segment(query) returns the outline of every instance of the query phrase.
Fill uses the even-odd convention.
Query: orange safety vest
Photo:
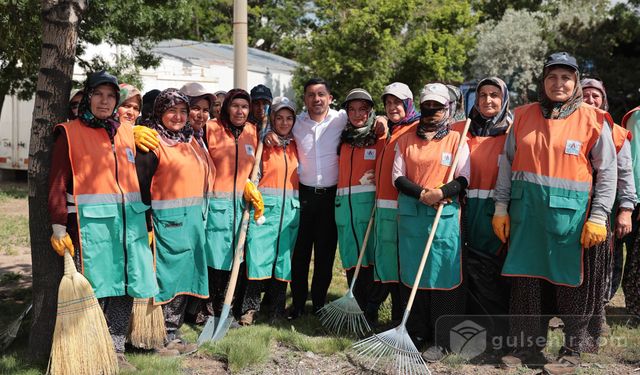
[[[282,147],[264,147],[261,162],[261,176],[258,187],[263,194],[274,195],[281,195],[283,189],[290,191],[297,191],[299,187],[299,177],[297,172],[298,164],[298,159],[295,141],[291,140],[284,153]],[[285,161],[286,163],[286,172],[285,169]]]
[[[242,194],[247,180],[249,177],[255,161],[255,154],[257,146],[257,132],[254,124],[247,122],[244,126],[244,128],[236,143],[234,136],[219,123],[215,119],[207,121],[206,130],[206,134],[209,153],[215,165],[216,171],[216,178],[214,184],[215,195],[217,196],[222,193],[227,193],[226,197],[233,193],[238,194]]]
[[[209,167],[196,150],[197,144],[178,142],[170,145],[161,139],[159,147],[153,151],[158,159],[158,165],[151,182],[151,202],[155,239],[154,243],[157,254],[156,264],[158,283],[161,290],[154,299],[156,303],[166,303],[178,295],[191,295],[200,298],[208,297],[207,259],[205,251],[205,235],[206,203]]]
[[[392,175],[393,163],[395,156],[395,147],[397,142],[400,137],[408,132],[415,132],[417,126],[420,121],[415,121],[414,123],[401,126],[394,127],[388,140],[376,162],[375,176],[376,182],[376,206],[384,208],[397,208],[397,202],[398,192],[392,182]]]
[[[377,159],[385,146],[386,137],[384,135],[379,137],[373,145],[365,147],[354,147],[348,144],[342,144],[340,149],[339,162],[339,174],[337,188],[337,195],[344,195],[348,192],[341,190],[351,186],[352,193],[368,191],[375,191],[375,185],[361,185],[360,179],[366,171],[375,170]]]
[[[140,298],[147,298],[152,296],[158,291],[153,270],[153,257],[149,248],[144,213],[149,207],[142,203],[135,165],[135,144],[131,126],[122,123],[113,139],[113,144],[104,128],[90,128],[77,119],[55,126],[64,129],[68,144],[69,156],[73,177],[73,196],[68,196],[67,200],[74,200],[76,211],[80,246],[79,251],[81,271],[90,281],[98,298],[128,294]]]
[[[576,286],[581,284],[583,267],[580,237],[589,206],[589,197],[592,186],[592,168],[588,156],[601,134],[604,118],[600,112],[585,103],[567,118],[550,120],[543,117],[539,102],[517,108],[513,128],[516,152],[512,165],[511,198],[510,203],[511,233],[508,253],[503,269],[503,275],[541,278],[558,285]]]
[[[461,137],[460,133],[453,131],[443,138],[427,140],[420,138],[415,131],[398,138],[397,147],[398,153],[403,157],[405,165],[405,176],[411,181],[422,187],[431,189],[446,184]],[[462,283],[462,264],[460,230],[460,206],[455,198],[451,203],[444,206],[436,232],[436,240],[432,244],[425,268],[420,276],[420,289],[452,290]],[[405,194],[398,194],[398,231],[400,278],[405,285],[411,287],[416,279],[417,271],[435,216],[436,210]]]

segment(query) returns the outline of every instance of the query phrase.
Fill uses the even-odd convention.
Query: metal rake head
[[[430,371],[420,353],[413,343],[404,326],[403,325],[373,336],[355,343],[353,347],[360,362],[371,370],[375,370],[387,374],[402,374],[431,375]]]
[[[319,319],[322,325],[328,330],[336,335],[345,334],[354,334],[359,337],[363,337],[372,331],[363,313],[354,297],[348,294],[324,306],[319,312]]]

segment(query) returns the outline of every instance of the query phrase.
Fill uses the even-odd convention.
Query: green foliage
[[[433,80],[460,81],[466,59],[466,50],[472,46],[472,36],[468,30],[476,21],[476,17],[471,14],[468,0],[422,2],[416,0],[396,1],[392,0],[350,1],[335,1],[321,0],[315,2],[316,28],[297,58],[301,65],[295,75],[294,86],[299,90],[308,78],[316,76],[326,79],[332,86],[334,98],[340,103],[349,90],[356,87],[366,88],[377,99],[385,86],[396,79],[410,84],[415,93],[426,83]],[[378,109],[382,108],[378,102]]]

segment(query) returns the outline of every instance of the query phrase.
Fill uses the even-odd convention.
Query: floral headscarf
[[[193,134],[193,130],[188,121],[182,129],[178,131],[173,131],[165,127],[165,126],[162,122],[162,117],[165,112],[171,108],[179,104],[184,103],[189,111],[189,98],[177,89],[173,88],[168,88],[160,93],[156,98],[154,103],[153,112],[149,127],[157,130],[160,135],[166,139],[171,141],[189,143]]]

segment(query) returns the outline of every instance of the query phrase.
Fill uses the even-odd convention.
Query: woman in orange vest
[[[467,312],[472,315],[488,315],[485,325],[492,328],[490,333],[496,335],[506,334],[508,329],[508,321],[495,315],[507,315],[509,311],[509,282],[500,275],[507,248],[494,233],[491,224],[491,217],[486,213],[493,213],[494,209],[493,193],[498,173],[498,160],[504,146],[507,131],[512,122],[512,116],[509,110],[509,92],[505,83],[498,77],[488,77],[479,81],[475,90],[476,98],[469,115],[471,122],[467,135],[467,140],[470,151],[470,178],[463,207],[466,264]],[[452,129],[461,133],[466,121],[461,121],[452,125]]]
[[[239,323],[243,325],[251,325],[260,307],[262,290],[266,290],[269,301],[269,320],[275,321],[284,317],[287,284],[291,281],[291,259],[297,236],[300,212],[297,150],[292,131],[296,119],[294,103],[285,97],[276,97],[271,108],[271,128],[278,137],[278,146],[263,148],[258,188],[264,198],[265,216],[265,223],[261,225],[250,224],[247,240],[246,264],[247,283],[242,306],[242,314]]]
[[[342,264],[347,273],[347,284],[351,283],[368,224],[375,202],[375,178],[374,173],[377,155],[381,153],[386,141],[386,134],[377,135],[374,123],[376,118],[372,96],[365,89],[357,88],[350,91],[342,105],[348,116],[348,122],[341,135],[341,143],[339,151],[339,171],[335,205],[335,215],[338,234],[338,242]],[[359,276],[354,289],[354,296],[371,325],[376,324],[380,300],[386,298],[379,283],[373,281],[373,242],[374,235],[370,234],[366,247]]]
[[[206,141],[210,155],[216,168],[216,177],[209,208],[211,210],[207,222],[207,240],[214,245],[213,252],[208,254],[207,264],[210,269],[209,287],[215,315],[220,314],[229,277],[240,228],[241,218],[245,203],[243,197],[245,192],[250,195],[258,191],[252,183],[248,181],[255,161],[255,152],[258,140],[256,126],[248,121],[250,105],[250,95],[243,89],[232,89],[227,94],[222,104],[220,118],[208,121],[206,125]],[[243,291],[244,283],[239,281],[236,291]],[[236,301],[242,301],[242,295],[236,295]],[[256,200],[262,201],[256,195]]]
[[[407,329],[418,348],[431,336],[436,340],[422,355],[426,361],[437,361],[443,358],[448,348],[449,329],[442,329],[449,322],[436,322],[442,315],[460,315],[464,313],[464,290],[462,286],[462,246],[460,226],[460,207],[457,197],[467,187],[469,178],[469,150],[460,133],[450,131],[451,119],[449,90],[442,83],[430,83],[423,88],[420,98],[421,118],[415,132],[409,132],[398,140],[393,167],[392,180],[399,191],[398,208],[399,265],[403,296],[407,300],[417,276],[420,280],[418,293],[407,323]],[[438,204],[445,204],[430,252],[422,275],[416,275],[436,212]],[[447,177],[461,141],[462,145],[453,180],[447,183]],[[450,200],[446,205],[443,200]]]
[[[208,288],[205,246],[205,224],[207,208],[206,204],[208,179],[208,168],[207,161],[201,157],[192,144],[193,129],[187,122],[189,110],[189,99],[177,89],[171,88],[161,92],[155,100],[153,114],[149,125],[159,133],[161,141],[158,148],[148,153],[139,153],[136,158],[136,165],[143,201],[151,204],[150,219],[154,234],[154,245],[156,252],[156,270],[160,292],[154,297],[154,302],[163,306],[167,336],[165,350],[186,354],[196,350],[197,346],[183,341],[176,332],[183,323],[188,296],[208,298]]]
[[[580,361],[580,352],[597,352],[599,333],[591,324],[602,322],[595,318],[589,296],[597,268],[601,270],[597,252],[589,248],[605,241],[607,234],[607,218],[612,208],[616,186],[616,157],[610,128],[602,114],[592,107],[583,103],[577,61],[565,51],[549,55],[544,65],[540,102],[516,108],[513,127],[507,138],[495,190],[495,211],[492,223],[496,234],[504,242],[509,241],[509,250],[501,273],[512,278],[510,310],[510,335],[518,339],[513,342],[514,353],[501,358],[505,365],[511,366],[544,360],[541,351],[545,346],[549,319],[542,314],[559,314],[564,323],[565,342],[559,353],[558,363],[545,365],[545,369],[551,373],[576,366]]]
[[[131,124],[117,122],[114,117],[120,91],[116,77],[102,71],[89,75],[85,83],[85,95],[79,105],[79,117],[72,121],[57,125],[54,132],[57,137],[54,146],[50,175],[49,208],[53,230],[51,241],[54,249],[61,257],[67,248],[74,257],[77,267],[89,280],[104,312],[118,357],[119,364],[122,369],[135,370],[124,358],[125,341],[131,315],[133,298],[151,298],[159,291],[155,276],[152,253],[149,247],[144,213],[149,207],[142,202],[135,167],[135,146]]]
[[[381,97],[384,104],[389,130],[385,145],[380,154],[376,156],[375,178],[376,190],[376,207],[374,223],[374,248],[373,253],[375,281],[385,285],[392,298],[392,320],[401,321],[404,307],[399,291],[398,256],[397,211],[398,204],[397,200],[398,194],[391,177],[396,144],[399,137],[404,134],[415,130],[419,121],[420,115],[415,109],[413,102],[413,94],[406,84],[399,82],[395,82],[385,87]],[[381,298],[378,302],[382,303],[385,298]]]
[[[608,113],[605,113],[612,128],[613,141],[617,154],[617,164],[618,174],[616,200],[614,207],[615,216],[612,214],[613,228],[608,229],[615,235],[612,258],[607,261],[607,289],[604,293],[604,302],[609,301],[615,294],[621,282],[623,261],[623,242],[627,245],[627,249],[632,249],[634,237],[631,233],[632,229],[632,216],[636,203],[636,189],[633,174],[631,147],[632,136],[630,131],[617,124],[614,124]],[[583,91],[584,102],[606,112],[609,108],[605,88],[601,81],[591,78],[587,78],[580,80]],[[606,242],[599,246],[604,254],[609,254],[610,245]],[[604,308],[604,303],[601,303],[599,307]],[[601,291],[598,295],[603,295]]]

